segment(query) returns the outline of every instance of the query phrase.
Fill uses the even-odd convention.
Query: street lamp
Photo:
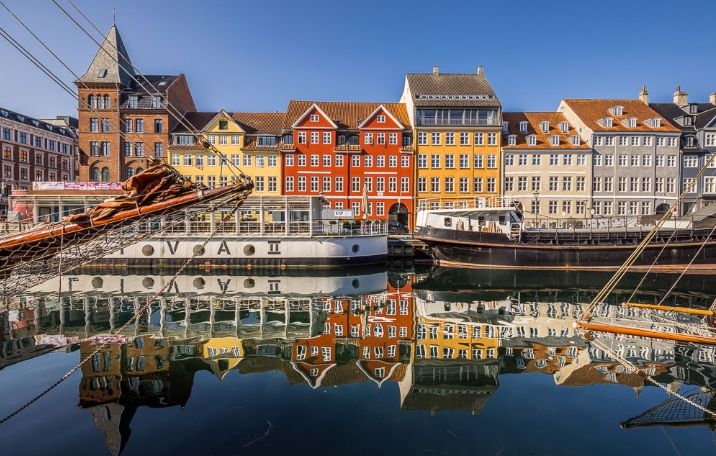
[[[533,214],[534,212],[535,222],[535,228],[539,228],[539,218],[538,220],[539,212],[539,200],[538,202],[539,195],[539,191],[534,191],[533,193],[534,197]]]

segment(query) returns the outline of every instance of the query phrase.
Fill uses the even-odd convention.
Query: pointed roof
[[[132,79],[135,75],[127,52],[117,28],[114,24],[109,30],[102,44],[84,75],[77,80],[78,83],[96,83],[121,84],[127,87],[131,85]]]

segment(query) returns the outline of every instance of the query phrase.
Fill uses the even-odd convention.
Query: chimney
[[[650,104],[649,103],[649,95],[645,85],[643,85],[639,94],[639,100],[645,104],[646,105]]]
[[[679,105],[677,106],[683,107],[688,105],[688,93],[681,90],[680,86],[677,86],[677,87],[673,95],[673,103]]]
[[[709,100],[710,104],[715,105],[716,105],[716,92],[712,92],[709,97]]]
[[[478,66],[476,72],[479,75],[483,75],[484,73],[484,67],[482,66]]]
[[[439,73],[439,66],[435,65],[436,66],[433,66],[432,72],[434,75],[438,75]]]

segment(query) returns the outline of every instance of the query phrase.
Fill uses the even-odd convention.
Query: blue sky
[[[145,74],[186,73],[199,110],[283,111],[289,99],[396,101],[400,97],[405,72],[429,72],[434,64],[444,72],[471,72],[481,64],[506,110],[555,110],[561,98],[635,98],[642,84],[646,83],[653,101],[668,101],[677,84],[690,93],[690,100],[705,100],[716,88],[716,40],[712,30],[716,1],[635,1],[609,2],[491,1],[411,1],[367,0],[356,2],[329,0],[234,1],[222,0],[117,0],[117,23],[133,63]],[[0,106],[41,117],[75,112],[76,103],[6,43],[0,39]],[[98,48],[48,0],[3,0],[61,55],[75,72],[82,74]],[[0,25],[33,50],[68,83],[74,78],[34,43],[4,10],[0,8]],[[112,0],[74,0],[103,32],[112,24]],[[58,0],[72,12],[67,0]]]

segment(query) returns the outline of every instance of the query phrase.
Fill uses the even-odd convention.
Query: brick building
[[[133,71],[129,57],[116,26],[112,26],[85,74],[76,81],[80,101],[78,105],[80,164],[79,178],[83,181],[100,181],[107,182],[123,180],[145,168],[149,157],[165,157],[169,141],[169,133],[179,121],[167,111],[169,104],[183,114],[195,110],[193,99],[184,75],[155,75],[137,76]]]
[[[32,182],[47,181],[73,181],[75,176],[75,161],[77,142],[74,130],[69,126],[56,125],[11,111],[0,107],[0,149],[2,153],[2,165],[0,169],[0,183],[2,191],[2,200],[0,200],[0,214],[7,214],[7,198],[13,190],[29,190],[32,186]]]
[[[404,103],[335,102],[291,101],[288,106],[281,145],[284,195],[324,196],[332,208],[353,210],[354,217],[381,220],[396,220],[406,225],[413,224],[413,177],[414,163],[411,128]]]

